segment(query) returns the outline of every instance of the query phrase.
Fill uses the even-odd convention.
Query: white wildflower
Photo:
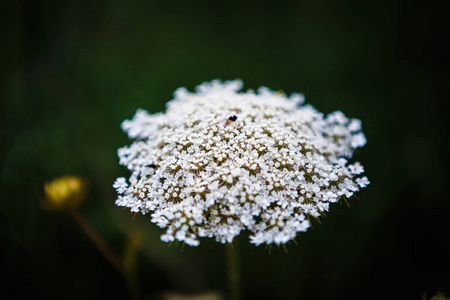
[[[120,194],[122,194],[127,190],[128,186],[127,181],[126,183],[126,178],[122,177],[118,177],[113,185],[113,186],[117,191]]]
[[[223,82],[217,80],[199,85],[193,94],[182,87],[173,94],[175,98],[167,103],[166,113],[150,114],[144,110],[138,110],[133,119],[124,121],[122,127],[134,141],[131,145],[118,150],[121,164],[127,166],[132,173],[128,184],[123,177],[117,179],[114,185],[119,195],[116,205],[128,207],[134,212],[151,213],[151,221],[167,231],[160,237],[164,242],[181,241],[193,246],[199,245],[199,237],[213,237],[221,243],[231,242],[242,230],[251,231],[250,241],[255,244],[283,244],[295,238],[298,232],[306,231],[309,226],[309,217],[317,218],[329,209],[329,204],[336,202],[343,196],[349,197],[369,183],[367,177],[356,177],[365,171],[359,163],[347,165],[355,148],[363,146],[366,142],[359,119],[349,119],[340,111],[332,113],[325,117],[310,105],[303,105],[304,95],[294,93],[290,97],[263,87],[256,92],[239,93],[243,83],[239,80]]]

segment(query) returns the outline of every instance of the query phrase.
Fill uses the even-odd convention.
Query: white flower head
[[[364,169],[359,163],[347,164],[355,148],[363,146],[366,142],[359,119],[348,119],[340,110],[325,116],[309,105],[304,105],[304,96],[296,93],[290,96],[261,87],[258,91],[239,92],[242,87],[240,80],[222,82],[216,80],[199,85],[193,94],[183,87],[174,92],[174,100],[168,101],[166,113],[150,114],[144,110],[138,110],[133,119],[124,121],[122,127],[134,141],[131,145],[118,149],[120,163],[128,168],[132,174],[127,183],[123,177],[117,179],[114,186],[119,194],[117,205],[131,208],[132,212],[150,213],[152,222],[167,230],[161,237],[164,242],[179,241],[194,246],[199,245],[199,237],[209,237],[223,243],[231,242],[243,229],[251,232],[250,241],[255,244],[283,244],[295,238],[298,232],[306,231],[309,226],[309,217],[317,218],[342,197],[349,197],[369,184],[368,178],[360,176]]]

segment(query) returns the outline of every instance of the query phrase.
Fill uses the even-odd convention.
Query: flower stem
[[[72,217],[77,224],[85,233],[97,248],[103,255],[112,265],[116,269],[123,275],[126,274],[123,263],[121,258],[115,254],[115,253],[106,242],[92,226],[80,213],[77,209],[71,209],[70,213]]]
[[[137,241],[137,237],[132,237],[130,242],[124,259],[118,256],[104,239],[100,235],[97,231],[83,216],[77,209],[71,209],[70,214],[79,227],[81,228],[91,241],[102,254],[111,264],[115,269],[121,273],[125,280],[128,288],[129,295],[129,299],[134,300],[140,299],[138,279],[136,271],[136,267],[137,253],[140,247],[140,241]]]
[[[141,249],[143,240],[143,236],[142,232],[132,232],[129,236],[128,244],[123,262],[125,270],[127,274],[126,279],[130,295],[130,300],[136,300],[141,299],[140,294],[139,280],[136,268],[138,259],[139,250]]]
[[[238,300],[242,299],[241,285],[240,278],[240,268],[238,256],[237,242],[235,239],[234,243],[226,245],[227,267],[228,273],[229,296],[231,300]]]

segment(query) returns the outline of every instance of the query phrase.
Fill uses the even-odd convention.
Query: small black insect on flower
[[[228,118],[228,120],[233,121],[233,122],[237,120],[237,116],[235,115],[231,116]]]

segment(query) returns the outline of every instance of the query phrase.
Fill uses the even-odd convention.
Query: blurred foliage
[[[184,86],[191,89],[205,80],[242,78],[246,88],[257,88],[262,85],[288,93],[301,92],[306,95],[306,101],[325,113],[341,109],[347,116],[361,118],[369,144],[354,155],[361,161],[372,184],[358,195],[359,199],[351,202],[351,208],[335,205],[322,223],[297,238],[297,244],[287,245],[288,251],[250,246],[246,235],[239,238],[246,299],[359,299],[363,292],[365,299],[394,298],[417,299],[425,291],[440,288],[450,292],[450,268],[447,249],[443,242],[450,233],[448,222],[449,198],[444,186],[448,181],[447,112],[443,109],[447,96],[443,89],[449,76],[444,71],[443,59],[447,54],[440,44],[448,34],[447,9],[437,4],[400,1],[354,2],[348,1],[92,1],[7,1],[0,3],[0,40],[2,45],[0,85],[1,185],[0,219],[1,267],[7,278],[1,290],[13,291],[14,298],[61,299],[126,298],[128,293],[124,279],[101,255],[67,215],[43,211],[40,204],[44,194],[44,182],[66,174],[79,174],[91,181],[86,200],[80,211],[123,257],[135,232],[142,232],[142,251],[135,257],[142,294],[148,298],[166,290],[188,293],[225,290],[224,246],[206,239],[196,248],[167,245],[159,241],[160,230],[149,222],[149,216],[135,216],[114,206],[116,193],[111,187],[116,177],[129,175],[118,163],[116,149],[130,142],[119,125],[141,107],[153,112],[161,111],[177,87]]]
[[[422,300],[449,300],[450,298],[445,296],[445,294],[439,291],[435,294],[435,295],[429,298],[428,299],[426,293],[422,296]]]

